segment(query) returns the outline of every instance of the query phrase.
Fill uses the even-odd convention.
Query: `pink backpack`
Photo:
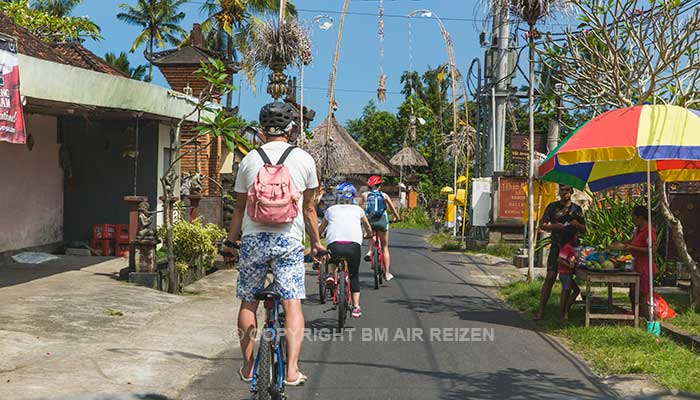
[[[276,164],[272,164],[269,158],[261,148],[256,149],[264,163],[258,172],[253,186],[248,190],[247,212],[252,221],[260,224],[269,225],[285,224],[294,220],[299,213],[298,204],[299,196],[295,189],[288,169],[283,163],[294,148],[290,146],[283,154]]]

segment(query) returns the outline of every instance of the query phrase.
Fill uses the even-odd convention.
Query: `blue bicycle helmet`
[[[335,189],[336,191],[336,197],[340,199],[352,199],[356,196],[357,192],[356,188],[352,184],[348,182],[344,182],[337,185]]]

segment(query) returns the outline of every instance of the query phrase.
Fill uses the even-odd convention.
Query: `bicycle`
[[[320,267],[321,263],[314,260],[312,269],[317,271],[317,281],[319,292],[319,300],[320,304],[325,304],[325,300],[327,295],[328,289],[326,285],[325,281],[322,275]]]
[[[380,286],[383,282],[385,272],[383,256],[379,235],[375,232],[374,239],[374,243],[371,250],[370,261],[370,265],[373,272],[374,278],[374,289],[378,290]]]
[[[276,287],[276,282],[274,282],[255,295],[255,299],[263,302],[265,310],[265,324],[262,334],[257,355],[254,364],[251,386],[251,391],[254,400],[282,400],[286,399],[284,383],[286,347],[286,343],[279,333],[284,328],[283,320],[280,316],[279,310],[281,302],[281,294]]]
[[[284,318],[280,315],[281,295],[276,281],[274,281],[255,294],[255,299],[263,302],[265,313],[265,323],[262,333],[257,354],[254,363],[251,385],[252,400],[286,400],[284,381],[285,373],[286,342],[279,332],[284,330]],[[218,252],[226,257],[227,255],[220,251]],[[272,273],[270,268],[267,273]]]
[[[334,280],[326,279],[321,281],[321,270],[319,267],[319,285],[320,297],[322,300],[322,305],[325,301],[325,296],[332,294],[333,302],[336,307],[338,314],[338,329],[341,330],[343,329],[347,320],[347,315],[350,311],[350,304],[352,304],[351,296],[350,283],[348,268],[348,261],[344,256],[334,260],[330,251],[327,251],[320,256],[330,255],[325,264],[325,275],[328,276],[330,265],[335,265],[334,274]]]

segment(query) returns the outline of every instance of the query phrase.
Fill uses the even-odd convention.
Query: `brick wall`
[[[191,144],[182,149],[182,153],[192,152],[184,156],[181,160],[181,171],[186,172],[193,173],[198,171],[204,175],[213,179],[217,182],[220,182],[219,170],[222,154],[222,143],[220,138],[215,138],[207,136],[199,138],[196,143]],[[207,88],[207,82],[196,77],[194,73],[199,67],[190,66],[182,67],[175,67],[169,66],[160,68],[160,69],[173,90],[180,92],[187,86],[193,89],[193,95],[198,96],[203,90]],[[206,177],[202,182],[204,195],[216,195],[220,194],[220,190],[218,186]],[[183,128],[182,141],[186,141],[193,136],[186,134],[187,130],[192,128],[192,124]],[[211,145],[207,147],[210,141],[212,141]],[[198,148],[198,152],[193,151]]]
[[[215,181],[220,183],[219,167],[221,162],[222,154],[222,139],[213,137],[207,135],[199,138],[181,149],[181,153],[185,154],[181,160],[181,171],[193,174],[198,171],[206,177],[210,177]],[[202,180],[204,195],[219,195],[221,191],[218,185],[207,178]],[[183,134],[182,140],[184,142],[192,138],[192,136]]]

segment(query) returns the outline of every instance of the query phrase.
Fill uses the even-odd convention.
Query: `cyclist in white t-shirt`
[[[363,239],[363,227],[368,237],[372,237],[372,229],[363,209],[353,203],[357,192],[352,184],[346,182],[339,184],[336,188],[336,194],[337,204],[326,209],[320,229],[320,233],[325,231],[325,236],[332,259],[345,258],[348,263],[348,269],[350,281],[350,291],[352,295],[352,301],[351,316],[358,319],[362,314],[360,303],[359,267],[361,259],[361,246]]]

